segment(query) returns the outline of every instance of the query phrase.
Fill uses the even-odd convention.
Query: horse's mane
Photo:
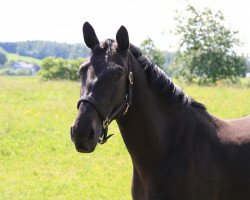
[[[175,103],[177,102],[186,106],[196,108],[203,111],[206,111],[206,107],[202,104],[196,101],[190,97],[185,94],[182,89],[181,89],[172,82],[162,69],[161,69],[156,65],[151,62],[146,56],[143,56],[141,50],[137,47],[131,44],[129,49],[132,54],[140,65],[143,67],[146,74],[148,78],[149,83],[154,87],[159,90],[161,94],[166,100],[167,101],[171,103]]]
[[[160,69],[157,65],[153,64],[151,60],[142,54],[141,50],[137,47],[131,44],[130,45],[129,49],[130,51],[137,61],[143,68],[148,78],[149,84],[153,86],[157,90],[158,90],[165,100],[169,102],[170,103],[178,103],[183,105],[187,107],[190,107],[198,109],[202,111],[206,111],[206,107],[202,104],[196,101],[192,98],[188,96],[184,93],[182,89],[181,89],[172,82],[162,69]],[[108,39],[103,42],[102,42],[92,50],[94,54],[98,54],[102,52],[105,52],[109,54],[113,54],[116,50],[117,45],[115,41],[111,39]]]

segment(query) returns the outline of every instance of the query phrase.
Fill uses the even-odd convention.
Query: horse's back
[[[217,127],[217,134],[221,142],[227,144],[233,144],[237,145],[246,144],[250,143],[250,116],[245,117],[236,119],[225,120],[212,116],[214,120]]]
[[[236,131],[246,134],[250,134],[250,116],[245,117],[236,119],[226,120],[227,123],[230,124],[231,127]]]

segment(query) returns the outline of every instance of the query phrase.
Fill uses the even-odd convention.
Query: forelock
[[[114,40],[110,39],[108,39],[102,42],[99,42],[101,43],[97,46],[95,47],[97,48],[93,49],[93,55],[95,55],[99,54],[104,53],[108,55],[114,55],[116,53],[117,49],[117,44]]]

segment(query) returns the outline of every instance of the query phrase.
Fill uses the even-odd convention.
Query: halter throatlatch
[[[107,142],[107,141],[113,134],[108,135],[108,127],[111,122],[124,110],[123,115],[125,115],[128,111],[129,108],[132,104],[132,94],[133,78],[133,74],[130,68],[130,63],[128,63],[128,71],[129,69],[128,78],[128,88],[125,98],[119,106],[107,116],[100,105],[93,97],[84,95],[80,97],[80,99],[77,104],[77,109],[79,109],[80,105],[83,101],[89,102],[97,111],[101,117],[103,121],[102,124],[102,133],[98,141],[99,144],[103,144]]]

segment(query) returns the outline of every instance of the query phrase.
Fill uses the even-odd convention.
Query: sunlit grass
[[[130,199],[131,168],[130,159],[122,142],[116,125],[112,124],[111,129],[115,136],[105,145],[99,146],[93,154],[80,154],[75,151],[74,146],[69,137],[69,128],[76,114],[76,104],[79,92],[79,83],[66,81],[62,82],[44,82],[40,81],[36,78],[4,77],[0,77],[0,168],[0,199],[123,199]]]
[[[30,199],[99,199],[131,199],[130,189],[131,185],[132,169],[130,158],[123,143],[117,127],[116,123],[111,123],[110,132],[116,134],[104,145],[98,146],[94,153],[90,154],[80,154],[75,151],[74,146],[69,137],[69,128],[75,117],[77,111],[76,107],[76,103],[79,97],[79,83],[67,81],[52,81],[46,82],[42,81],[37,77],[0,77],[0,199],[21,199],[25,200]],[[201,87],[193,85],[194,86],[183,86],[184,90],[191,96],[207,105],[209,111],[218,116],[226,118],[240,117],[245,116],[250,114],[250,88],[216,87]]]

